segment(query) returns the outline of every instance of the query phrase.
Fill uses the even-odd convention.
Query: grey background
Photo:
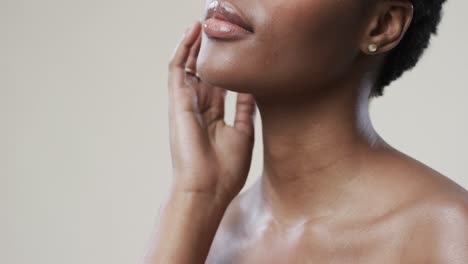
[[[157,212],[171,178],[167,110],[167,62],[186,25],[201,17],[204,1],[56,0],[0,0],[0,248],[0,263],[16,264],[87,263],[136,263],[141,259],[156,219]],[[468,2],[461,0],[449,0],[439,33],[419,65],[387,90],[386,95],[372,103],[372,116],[375,125],[385,139],[401,150],[445,174],[466,188],[468,184],[466,172],[468,141],[467,97],[468,45],[467,16]],[[261,142],[257,139],[252,169],[247,186],[261,173]],[[227,107],[228,120],[232,123],[234,96],[230,92]],[[261,128],[256,131],[260,140]]]

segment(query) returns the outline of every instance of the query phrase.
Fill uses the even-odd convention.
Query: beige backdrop
[[[171,177],[168,134],[166,79],[168,59],[187,24],[202,16],[203,1],[141,0],[0,0],[0,218],[0,263],[10,264],[137,263],[142,256],[160,204]],[[468,136],[468,88],[466,77],[468,70],[468,20],[466,13],[468,2],[463,0],[449,0],[440,32],[418,67],[388,89],[386,95],[372,103],[372,116],[377,128],[385,138],[403,151],[424,162],[468,188],[467,162]],[[253,165],[247,187],[261,171],[261,143],[259,139],[256,144]],[[228,95],[228,122],[233,120],[233,94]]]

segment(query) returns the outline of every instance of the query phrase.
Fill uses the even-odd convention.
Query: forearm
[[[215,201],[211,195],[198,193],[188,193],[172,192],[161,209],[159,222],[156,232],[154,240],[151,245],[150,252],[145,261],[145,264],[161,263],[174,264],[189,264],[205,263],[209,250],[220,222],[227,207],[225,202]]]

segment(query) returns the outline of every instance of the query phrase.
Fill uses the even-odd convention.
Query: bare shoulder
[[[414,186],[413,190],[417,193],[411,207],[413,217],[408,229],[408,238],[405,242],[404,251],[402,255],[402,259],[409,260],[409,263],[428,263],[441,264],[448,263],[455,264],[468,263],[468,191],[445,175],[414,159],[404,155],[399,165],[403,176],[411,178],[408,182]]]
[[[446,263],[457,264],[468,263],[468,200],[466,195],[453,196],[451,195],[435,195],[425,199],[418,207],[416,211],[417,215],[409,230],[408,239],[405,243],[403,258],[416,261],[419,263],[436,263],[441,264]]]

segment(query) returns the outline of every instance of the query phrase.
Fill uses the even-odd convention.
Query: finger
[[[169,66],[169,74],[168,87],[169,103],[168,105],[169,117],[171,124],[174,119],[173,113],[176,101],[174,97],[174,91],[179,88],[183,88],[183,82],[185,74],[184,67],[192,45],[196,40],[197,30],[200,30],[200,22],[196,21],[191,26],[186,29],[182,38],[175,49],[170,61]],[[180,103],[191,104],[186,102],[182,102]]]
[[[185,69],[190,69],[191,72],[186,72],[185,79],[185,83],[188,84],[197,83],[200,81],[199,77],[197,73],[197,58],[199,53],[201,42],[201,30],[198,35],[197,39],[191,48],[190,53],[185,66]]]
[[[191,48],[196,41],[198,35],[201,28],[201,24],[197,21],[190,27],[186,31],[182,39],[175,50],[169,64],[169,88],[174,89],[178,87],[181,88],[183,84],[184,80],[185,72],[184,70],[186,62],[190,53]]]
[[[187,67],[193,70],[196,74],[197,70],[196,66],[197,62],[197,58],[200,50],[201,42],[201,32],[199,32],[197,39],[193,45],[192,45],[189,56],[186,63],[185,67]]]
[[[238,93],[237,97],[236,106],[236,110],[234,124],[235,128],[248,134],[249,135],[253,135],[254,131],[254,125],[256,113],[256,105],[255,100],[253,95],[251,94]]]
[[[210,87],[210,91],[211,95],[210,105],[207,111],[203,112],[203,119],[204,119],[207,126],[209,126],[215,122],[220,121],[224,122],[225,110],[225,99],[227,94],[227,90],[224,89],[219,87]]]

